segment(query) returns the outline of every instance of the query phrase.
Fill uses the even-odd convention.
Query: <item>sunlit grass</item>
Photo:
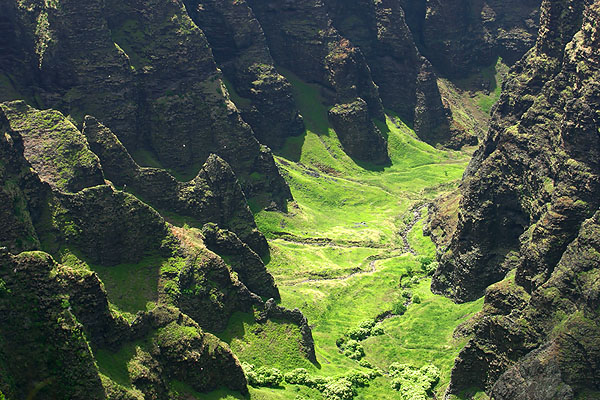
[[[448,383],[451,366],[463,343],[452,339],[454,327],[482,308],[481,301],[458,305],[429,291],[430,280],[421,269],[421,259],[434,259],[435,248],[430,239],[423,236],[422,229],[427,210],[423,208],[421,218],[406,236],[416,254],[404,253],[400,232],[412,213],[412,208],[456,187],[468,162],[469,154],[437,149],[416,139],[411,129],[391,112],[385,122],[376,121],[387,136],[391,164],[386,166],[359,164],[344,153],[335,133],[327,124],[327,110],[320,97],[318,86],[306,84],[284,69],[283,73],[293,85],[294,95],[308,128],[305,135],[288,139],[283,149],[276,154],[276,161],[291,189],[294,198],[287,213],[260,210],[255,216],[259,227],[271,243],[271,256],[267,266],[280,288],[282,306],[301,309],[308,320],[314,336],[318,365],[311,366],[294,358],[298,354],[282,346],[281,354],[263,354],[277,352],[276,348],[260,344],[262,340],[281,341],[282,329],[271,325],[263,337],[258,337],[252,322],[239,316],[233,318],[225,338],[242,360],[287,370],[294,367],[307,368],[311,374],[334,377],[362,368],[359,363],[343,355],[336,345],[336,340],[363,321],[391,310],[393,304],[402,301],[401,292],[407,289],[421,298],[420,304],[410,304],[405,314],[385,320],[382,324],[386,334],[364,340],[367,360],[385,371],[392,362],[399,362],[419,366],[432,361],[442,372],[442,378],[435,391],[440,395]],[[320,395],[305,387],[286,384],[277,389],[251,389],[250,399],[295,399],[297,395],[319,399]],[[358,389],[357,399],[391,399],[395,397],[389,377],[383,376],[372,381],[369,387]],[[402,276],[419,276],[409,288]]]

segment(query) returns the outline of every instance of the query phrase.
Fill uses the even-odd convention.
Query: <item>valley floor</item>
[[[369,366],[380,370],[383,374],[357,390],[355,399],[376,399],[399,398],[400,392],[392,389],[389,368],[392,363],[406,364],[419,368],[430,363],[440,369],[440,379],[433,391],[439,398],[447,386],[453,361],[466,340],[453,338],[453,330],[482,308],[482,300],[458,305],[445,298],[431,293],[429,273],[435,266],[435,249],[431,240],[423,235],[423,226],[427,213],[427,204],[437,196],[455,188],[469,159],[469,153],[436,149],[416,139],[411,129],[393,115],[378,125],[387,137],[391,162],[389,166],[359,165],[344,154],[334,132],[328,128],[325,108],[314,107],[319,101],[317,89],[290,76],[308,129],[304,136],[290,139],[276,159],[291,188],[295,201],[290,203],[288,213],[261,211],[256,214],[257,224],[269,240],[272,252],[267,267],[274,276],[281,292],[283,306],[302,309],[312,328],[318,363],[313,365],[301,357],[288,338],[295,334],[288,327],[274,323],[256,326],[249,315],[237,314],[220,337],[228,343],[240,360],[254,365],[278,368],[283,374],[301,366],[314,376],[333,377],[345,375],[350,371],[369,371]],[[383,334],[360,340],[365,355],[361,360],[354,360],[342,354],[335,342],[364,321],[378,319]],[[276,388],[251,388],[250,399],[319,399],[323,397],[316,389],[285,383]],[[238,398],[233,394],[214,392],[207,398],[222,399]]]

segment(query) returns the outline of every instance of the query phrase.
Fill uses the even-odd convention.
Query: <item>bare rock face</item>
[[[387,150],[387,142],[382,136],[381,132],[370,119],[367,104],[364,100],[360,98],[351,103],[335,105],[329,112],[329,120],[336,132],[345,152],[352,157],[358,160],[379,163],[384,163],[389,161]]]
[[[206,1],[190,0],[184,2],[188,12],[194,21],[205,33],[212,49],[216,62],[242,98],[236,105],[240,110],[245,121],[251,125],[259,141],[275,149],[280,148],[287,137],[301,135],[304,131],[304,126],[293,99],[289,82],[276,71],[262,28],[250,8],[245,1],[204,0]]]
[[[453,369],[448,394],[457,394],[473,386],[486,390],[494,398],[552,399],[597,396],[599,367],[596,361],[600,350],[597,277],[600,272],[598,254],[600,190],[600,138],[598,134],[600,35],[597,23],[600,17],[600,3],[594,0],[582,2],[547,0],[542,3],[540,32],[536,46],[513,68],[493,118],[492,125],[484,143],[477,152],[464,177],[457,229],[440,259],[440,267],[434,277],[432,288],[461,301],[477,298],[489,284],[502,279],[508,270],[515,269],[515,276],[487,291],[483,317],[476,327],[474,336],[460,354]]]

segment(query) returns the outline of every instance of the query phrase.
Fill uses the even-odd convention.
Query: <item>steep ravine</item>
[[[600,3],[596,0],[491,1],[461,0],[285,0],[5,0],[0,3],[0,399],[315,399],[336,400],[401,398],[585,399],[598,397],[600,346],[598,308],[600,148],[599,125]]]
[[[600,346],[598,335],[598,285],[597,219],[600,182],[599,91],[600,31],[598,27],[600,3],[596,1],[543,1],[540,31],[536,45],[512,68],[492,117],[489,131],[466,171],[462,184],[457,226],[447,246],[440,247],[440,265],[434,276],[432,288],[459,301],[474,299],[485,293],[484,313],[473,325],[474,336],[460,354],[453,369],[448,395],[457,395],[478,389],[484,390],[496,399],[530,398],[549,399],[595,398],[599,392],[597,356]]]

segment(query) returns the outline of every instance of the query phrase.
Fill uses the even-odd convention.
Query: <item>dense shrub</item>
[[[427,275],[433,275],[438,266],[438,262],[433,259],[432,257],[422,256],[419,259],[421,270]]]
[[[412,300],[414,304],[419,304],[421,303],[421,299],[419,295],[414,295]]]
[[[247,378],[248,382],[251,386],[258,387],[275,387],[280,385],[283,380],[283,375],[278,369],[274,368],[261,367],[255,368],[252,364],[242,363],[242,367],[244,371]]]
[[[362,359],[365,355],[363,346],[359,342],[355,340],[349,339],[344,345],[342,349],[344,355],[351,359],[358,360]]]
[[[426,365],[419,369],[405,364],[395,363],[389,366],[390,376],[393,377],[392,384],[392,388],[400,392],[400,399],[405,400],[427,400],[433,388],[439,381],[440,373],[437,367],[433,365]]]
[[[361,371],[352,371],[344,377],[352,383],[353,387],[363,387],[368,386],[370,381],[377,377],[381,375],[378,371],[363,372]]]
[[[310,378],[310,376],[307,370],[303,368],[297,368],[285,374],[284,378],[286,382],[291,384],[306,385],[306,384]]]
[[[322,392],[325,400],[341,400],[352,399],[356,394],[355,388],[367,386],[371,380],[378,376],[382,376],[380,372],[375,370],[367,372],[357,371],[352,371],[344,376],[335,379],[318,376],[310,376],[307,370],[303,368],[298,368],[285,374],[285,381],[288,383],[302,385],[316,389]]]
[[[391,309],[392,314],[397,315],[403,315],[406,311],[407,309],[405,305],[404,304],[404,299],[398,299],[392,306],[392,311]]]
[[[319,376],[310,376],[307,370],[303,368],[298,368],[289,372],[284,375],[285,381],[290,384],[302,385],[320,390],[324,390],[325,386],[332,381],[332,379]]]
[[[384,331],[382,327],[376,324],[375,320],[366,320],[361,322],[358,327],[348,330],[343,337],[337,339],[336,342],[337,347],[347,356],[352,359],[359,360],[365,355],[361,345],[357,343],[371,336],[383,335]]]
[[[323,391],[323,395],[324,399],[329,400],[351,400],[355,395],[355,391],[350,381],[344,378],[331,382],[326,385]]]
[[[366,328],[362,328],[358,327],[360,328],[355,328],[348,331],[347,331],[346,335],[351,339],[359,341],[366,339],[370,334],[371,330]]]

